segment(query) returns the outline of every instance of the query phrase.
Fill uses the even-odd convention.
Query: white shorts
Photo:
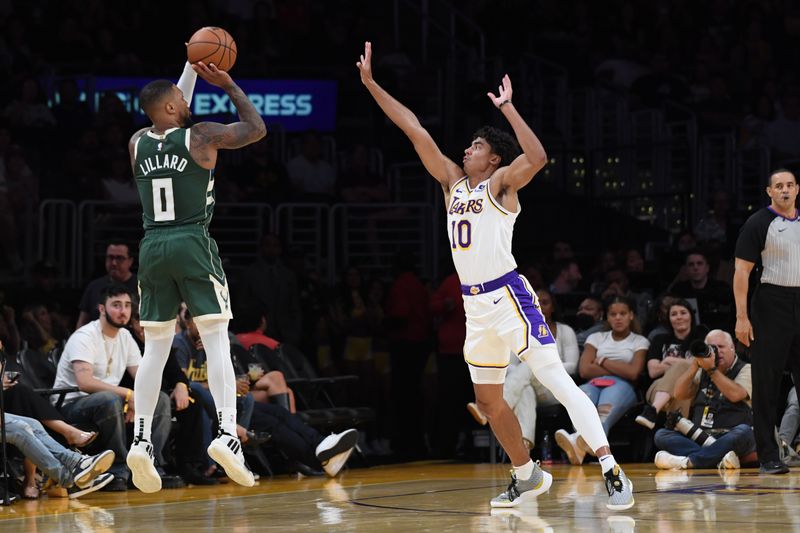
[[[508,282],[496,289],[476,293],[475,286],[462,286],[462,291],[466,316],[466,338],[464,348],[464,356],[469,368],[473,384],[503,384],[512,353],[524,361],[539,348],[546,346],[552,351],[555,341],[540,310],[537,296],[523,276],[514,272],[514,276],[505,275],[501,279]],[[490,282],[483,285],[493,288]]]

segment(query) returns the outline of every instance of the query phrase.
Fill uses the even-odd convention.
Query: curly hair
[[[518,156],[520,152],[519,146],[515,139],[508,133],[492,126],[487,126],[480,127],[472,136],[473,140],[479,137],[483,138],[489,145],[492,153],[499,155],[501,159],[499,166],[504,166],[510,164],[512,160]]]
[[[154,106],[160,102],[166,97],[170,95],[174,85],[171,81],[163,79],[151,81],[141,89],[139,96],[139,104],[141,108],[148,116],[153,110]]]

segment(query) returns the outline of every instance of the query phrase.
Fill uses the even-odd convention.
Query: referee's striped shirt
[[[735,257],[762,266],[761,282],[786,287],[800,287],[800,214],[793,219],[784,218],[768,206],[751,215],[742,228],[736,244]]]

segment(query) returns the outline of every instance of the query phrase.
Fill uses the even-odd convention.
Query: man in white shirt
[[[110,470],[116,478],[103,490],[126,490],[129,473],[124,461],[127,453],[125,424],[133,420],[135,411],[133,390],[118,386],[126,371],[135,379],[142,355],[134,339],[126,328],[132,314],[132,295],[126,285],[114,284],[104,289],[98,306],[100,318],[83,326],[73,333],[67,342],[58,365],[54,387],[78,387],[81,391],[68,394],[61,410],[67,420],[72,423],[91,423],[98,426],[101,447],[113,450],[116,455],[115,463]],[[163,465],[161,451],[169,434],[171,422],[171,411],[169,397],[161,391],[153,421],[154,454]]]

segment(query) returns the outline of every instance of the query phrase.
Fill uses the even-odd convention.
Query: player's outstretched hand
[[[193,70],[203,79],[210,84],[222,88],[228,87],[233,84],[233,80],[227,72],[220,70],[212,63],[207,65],[201,61],[192,64]]]
[[[503,102],[511,100],[513,91],[510,79],[506,73],[502,80],[502,84],[498,88],[498,94],[496,97],[493,92],[488,92],[487,95],[495,106],[495,107],[499,108]]]
[[[360,72],[361,81],[366,84],[367,82],[372,81],[371,58],[372,53],[370,41],[365,42],[364,51],[356,65]]]

